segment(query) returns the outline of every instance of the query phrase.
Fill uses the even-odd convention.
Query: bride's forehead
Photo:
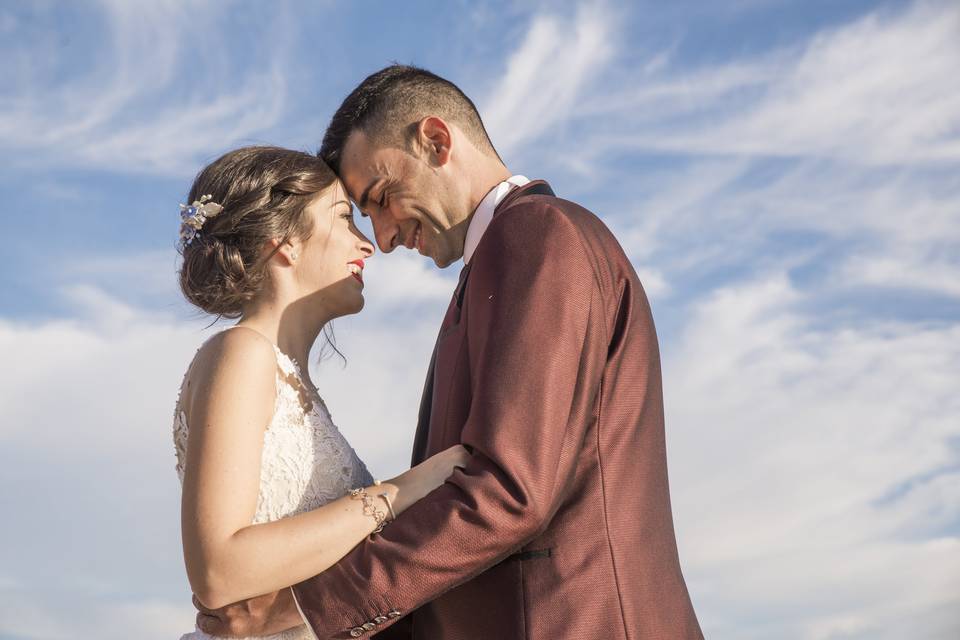
[[[331,203],[335,203],[338,201],[350,199],[347,191],[346,186],[340,178],[337,178],[331,186],[327,189],[325,191]]]

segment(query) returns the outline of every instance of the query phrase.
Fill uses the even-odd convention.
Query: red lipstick
[[[362,275],[362,271],[364,267],[365,263],[363,259],[357,259],[347,263],[358,266],[358,271],[351,271],[351,275],[355,278],[361,283],[363,283]]]

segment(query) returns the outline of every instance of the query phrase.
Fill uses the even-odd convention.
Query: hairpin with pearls
[[[180,229],[180,240],[179,247],[182,252],[200,234],[200,230],[207,219],[212,218],[220,214],[223,209],[222,205],[212,201],[212,195],[207,194],[195,201],[190,205],[180,204],[180,214],[182,222]]]

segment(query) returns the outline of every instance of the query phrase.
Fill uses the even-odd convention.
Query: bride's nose
[[[375,251],[374,245],[372,243],[365,235],[361,233],[358,242],[358,248],[363,254],[365,258],[367,258],[373,255]]]

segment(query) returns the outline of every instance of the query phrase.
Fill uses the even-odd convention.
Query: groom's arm
[[[600,313],[590,313],[599,303],[594,272],[575,227],[563,213],[544,203],[514,207],[494,219],[475,257],[464,306],[472,392],[469,417],[462,430],[462,442],[474,453],[468,465],[390,524],[381,535],[361,544],[336,566],[294,587],[295,598],[318,638],[350,637],[350,631],[368,623],[365,632],[379,631],[407,613],[496,564],[534,538],[549,523],[572,471],[603,369],[606,346]]]

